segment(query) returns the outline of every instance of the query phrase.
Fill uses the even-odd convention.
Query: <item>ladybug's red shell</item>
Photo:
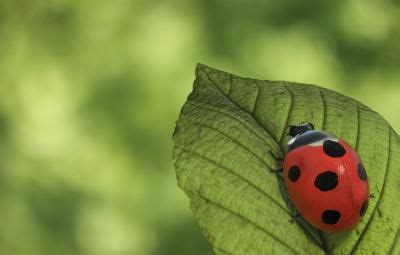
[[[360,158],[354,150],[345,141],[332,138],[317,141],[297,147],[289,151],[285,157],[284,162],[284,177],[287,190],[293,203],[303,218],[318,229],[328,232],[336,232],[351,229],[356,225],[364,214],[368,206],[369,193],[366,173]]]

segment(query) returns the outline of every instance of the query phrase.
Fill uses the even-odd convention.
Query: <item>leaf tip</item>
[[[200,77],[199,76],[201,72],[206,72],[210,70],[211,68],[207,66],[206,65],[199,62],[198,64],[197,62],[195,73],[196,77]]]

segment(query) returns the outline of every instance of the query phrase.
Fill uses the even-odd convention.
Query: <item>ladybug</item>
[[[313,123],[302,123],[290,127],[288,135],[292,137],[288,143],[288,151],[284,158],[283,167],[284,182],[291,200],[299,213],[305,220],[318,229],[326,232],[333,233],[353,229],[364,215],[368,207],[368,201],[370,196],[366,171],[358,154],[344,141],[326,132],[314,130]]]

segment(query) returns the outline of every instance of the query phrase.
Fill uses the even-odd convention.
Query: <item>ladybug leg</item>
[[[373,193],[368,196],[371,198],[375,198],[375,195]]]

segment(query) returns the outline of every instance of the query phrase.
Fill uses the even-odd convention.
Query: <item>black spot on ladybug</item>
[[[360,215],[361,217],[365,215],[363,214],[365,214],[368,207],[369,202],[368,201],[367,199],[362,205],[360,211]]]
[[[321,173],[315,178],[314,184],[319,190],[324,191],[328,191],[334,189],[338,184],[338,175],[334,172],[330,171],[326,171]]]
[[[325,140],[323,144],[323,149],[326,154],[331,157],[341,157],[345,155],[346,151],[343,146],[339,143],[331,140]]]
[[[338,222],[341,216],[340,212],[336,210],[325,210],[322,214],[322,222],[326,224],[331,224],[329,225],[336,224]]]
[[[360,162],[358,165],[358,174],[359,178],[363,181],[366,181],[367,179],[367,175],[364,167]]]
[[[296,182],[299,178],[301,173],[300,172],[300,168],[297,166],[295,165],[291,167],[288,172],[288,177],[292,182]]]

